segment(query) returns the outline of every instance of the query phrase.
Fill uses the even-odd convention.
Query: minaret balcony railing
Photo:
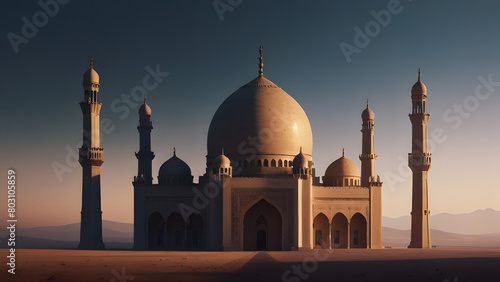
[[[376,159],[378,156],[375,154],[360,154],[359,157],[361,159]]]
[[[103,148],[95,147],[90,148],[86,147],[88,148],[79,148],[80,158],[87,160],[94,161],[102,161],[103,159]]]
[[[152,126],[152,122],[148,120],[142,119],[139,122],[139,126],[153,127]]]
[[[432,162],[432,160],[431,153],[409,153],[408,156],[408,163],[410,167],[419,167],[421,166],[426,167],[430,167]]]
[[[154,159],[155,155],[153,152],[149,151],[140,151],[135,153],[137,159],[150,159],[150,160]]]
[[[374,129],[374,122],[366,122],[362,124],[362,129]]]

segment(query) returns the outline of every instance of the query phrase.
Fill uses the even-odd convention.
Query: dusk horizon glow
[[[375,116],[375,173],[381,177],[383,217],[409,216],[411,208],[411,172],[408,166],[408,154],[411,150],[411,89],[417,78],[419,68],[427,90],[427,110],[430,114],[428,137],[433,163],[429,175],[429,199],[432,215],[443,213],[455,214],[490,208],[500,211],[500,188],[494,178],[500,166],[494,157],[500,134],[498,130],[500,81],[500,37],[496,36],[498,24],[497,13],[500,3],[485,0],[472,3],[465,1],[386,1],[355,3],[344,1],[320,2],[245,1],[220,15],[210,1],[196,1],[195,5],[181,1],[163,2],[72,2],[59,6],[58,12],[26,42],[13,47],[7,34],[23,35],[23,16],[32,22],[35,12],[43,10],[36,2],[26,3],[9,2],[2,5],[3,62],[4,102],[0,106],[5,137],[1,141],[2,153],[1,166],[5,175],[8,169],[16,170],[19,227],[60,225],[80,222],[82,190],[82,171],[77,154],[82,138],[82,116],[78,103],[83,100],[82,76],[88,68],[91,55],[100,78],[101,126],[101,145],[104,149],[104,163],[101,169],[101,191],[103,220],[133,223],[133,181],[138,165],[134,153],[139,151],[138,110],[145,96],[139,89],[146,89],[147,103],[151,107],[153,166],[153,177],[156,184],[160,165],[172,156],[174,146],[177,155],[190,166],[195,183],[205,172],[208,129],[214,113],[229,95],[258,76],[259,46],[263,46],[264,75],[296,100],[307,114],[313,133],[313,159],[316,176],[323,176],[328,165],[341,156],[344,147],[346,156],[360,167],[361,141],[361,112],[366,108],[367,98]],[[390,19],[378,19],[381,10],[390,11]],[[342,47],[347,44],[357,50],[347,56]],[[358,29],[366,36],[363,47],[359,43]],[[378,23],[379,30],[367,28],[371,22]],[[2,200],[0,208],[6,210],[7,202]],[[1,193],[4,200],[8,192],[4,188]],[[6,219],[7,213],[0,213],[0,219]]]

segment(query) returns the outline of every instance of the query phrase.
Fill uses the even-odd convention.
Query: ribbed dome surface
[[[260,74],[258,77],[240,88],[232,94],[223,102],[214,115],[209,128],[207,144],[208,156],[214,157],[220,154],[220,149],[224,148],[227,156],[248,156],[248,149],[255,150],[257,155],[282,155],[293,157],[297,154],[297,150],[302,146],[304,155],[311,156],[313,140],[310,124],[306,114],[299,104],[287,93]],[[250,144],[252,139],[257,140],[259,146]]]
[[[354,162],[343,156],[330,164],[325,173],[325,177],[359,177],[360,175],[359,169],[358,167]]]

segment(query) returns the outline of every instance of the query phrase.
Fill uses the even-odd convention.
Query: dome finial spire
[[[221,155],[224,155],[224,148],[222,148],[221,151]]]
[[[345,149],[343,147],[342,153],[342,157],[346,156],[345,155]]]
[[[176,148],[174,146],[173,151],[174,156],[176,156]]]
[[[263,50],[262,44],[259,49],[260,56],[259,59],[260,60],[259,67],[259,75],[262,76],[263,74],[263,57],[262,48]]]
[[[93,58],[91,55],[90,62],[90,68],[93,69]]]
[[[369,108],[369,99],[367,99],[367,108]]]
[[[418,74],[418,81],[421,81],[421,72],[419,67]]]

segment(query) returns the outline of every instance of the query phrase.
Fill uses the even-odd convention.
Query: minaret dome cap
[[[140,114],[138,115],[145,116],[143,115],[151,116],[151,108],[147,105],[146,100],[145,98],[144,101],[144,102],[139,109],[138,113]]]
[[[98,73],[94,70],[93,65],[93,59],[91,56],[90,66],[89,70],[86,71],[83,76],[83,84],[99,84],[99,77]]]
[[[363,121],[370,120],[374,120],[375,115],[371,109],[370,109],[368,105],[368,100],[367,102],[367,106],[365,110],[363,111],[361,116]]]
[[[230,160],[227,156],[224,155],[224,151],[222,148],[222,153],[214,159],[213,163],[213,167],[218,168],[227,168],[231,167]]]
[[[293,168],[295,169],[299,169],[303,168],[304,169],[308,167],[308,162],[306,157],[302,152],[302,147],[300,147],[300,151],[299,154],[296,155],[293,160]]]
[[[426,95],[427,91],[426,87],[422,81],[421,80],[421,75],[420,70],[419,68],[418,76],[418,80],[413,86],[411,91],[412,95],[413,96]]]

